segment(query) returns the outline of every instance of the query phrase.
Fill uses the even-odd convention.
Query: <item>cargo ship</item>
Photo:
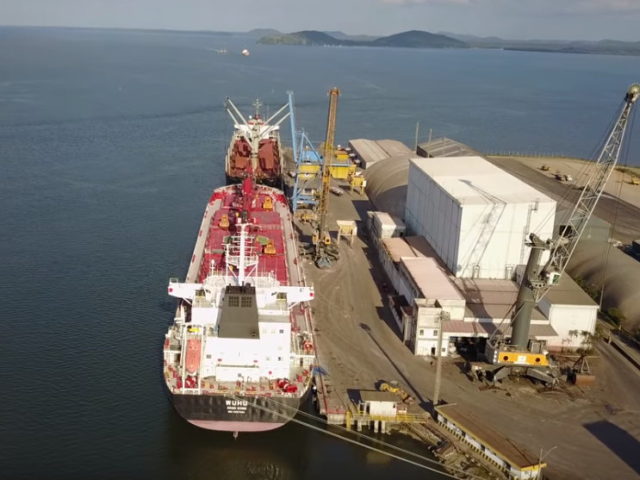
[[[279,126],[290,114],[290,105],[286,104],[268,118],[264,119],[261,112],[262,103],[257,99],[254,103],[254,113],[246,119],[232,101],[228,97],[224,105],[234,124],[234,130],[225,159],[225,173],[228,184],[241,182],[250,169],[256,182],[277,187],[281,187],[283,168],[283,161],[280,142]]]
[[[207,429],[237,433],[265,431],[280,427],[291,419],[310,390],[315,354],[310,303],[314,296],[313,288],[306,284],[298,255],[298,246],[287,201],[282,191],[270,186],[256,184],[249,168],[242,183],[214,189],[206,207],[185,281],[169,279],[168,294],[179,299],[174,321],[165,336],[163,349],[165,381],[175,408],[179,414],[192,424]]]

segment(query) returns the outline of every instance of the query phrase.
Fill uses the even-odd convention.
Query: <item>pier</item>
[[[344,190],[344,195],[331,194],[329,216],[333,236],[337,236],[337,221],[353,221],[359,230],[353,242],[339,241],[340,261],[328,270],[318,269],[310,260],[302,262],[306,278],[315,287],[316,297],[312,304],[314,315],[314,341],[318,355],[318,367],[314,372],[318,413],[331,424],[370,434],[400,430],[425,442],[425,451],[431,450],[446,464],[465,465],[469,468],[483,464],[497,478],[509,478],[504,469],[437,419],[436,410],[432,402],[436,375],[436,358],[431,356],[416,356],[404,342],[392,310],[393,302],[386,275],[379,261],[375,245],[367,236],[367,211],[377,210],[366,195],[351,190],[347,182],[334,181],[333,185]],[[540,392],[528,382],[487,389],[463,375],[459,357],[442,359],[441,397],[445,402],[470,405],[475,415],[491,428],[498,438],[526,448],[535,455],[542,451],[549,466],[544,469],[545,478],[595,478],[614,470],[620,473],[629,472],[629,467],[602,448],[597,439],[584,433],[583,422],[589,422],[601,395],[594,391],[579,389],[568,392],[564,388],[553,395]],[[353,392],[375,391],[380,381],[394,381],[415,399],[414,410],[403,415],[386,416],[363,412],[354,401]],[[618,378],[629,374],[626,368],[621,371],[612,363],[610,349],[600,364],[595,364],[599,382],[614,388]],[[301,242],[310,244],[312,230],[306,222],[296,222]],[[583,457],[583,452],[596,448],[606,459],[607,467]],[[524,170],[519,162],[513,164],[520,178],[540,176],[534,169]],[[637,422],[625,415],[617,418],[622,428],[637,428]],[[569,443],[550,451],[556,445],[548,444],[550,438],[566,438]],[[630,394],[620,393],[619,397],[625,403]],[[579,403],[566,401],[578,397]]]

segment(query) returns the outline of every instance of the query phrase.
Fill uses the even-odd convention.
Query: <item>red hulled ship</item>
[[[298,247],[286,198],[281,190],[254,182],[250,167],[242,183],[215,189],[207,204],[185,281],[170,280],[168,293],[179,299],[174,321],[164,338],[164,377],[176,410],[192,424],[208,429],[236,432],[269,430],[281,426],[293,417],[310,388],[315,354],[312,338],[311,313],[308,303],[314,296],[312,288],[306,285],[298,255]]]

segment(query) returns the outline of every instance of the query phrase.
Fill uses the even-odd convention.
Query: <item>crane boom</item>
[[[548,275],[556,274],[556,280],[563,273],[590,218],[611,174],[619,160],[620,152],[629,118],[634,104],[640,95],[640,84],[633,84],[627,91],[621,112],[615,124],[608,137],[604,147],[599,155],[565,227],[558,238],[552,245],[549,259],[543,270],[543,274]],[[549,288],[544,288],[538,294],[536,300],[540,299]]]
[[[531,316],[534,305],[544,296],[551,286],[557,284],[569,261],[613,170],[617,164],[629,117],[633,106],[640,95],[640,84],[633,84],[626,93],[623,107],[594,166],[585,186],[572,212],[566,227],[565,226],[553,240],[543,241],[535,234],[530,234],[530,243],[531,251],[521,284],[511,324],[513,329],[510,344],[512,348],[524,350],[528,345]],[[551,250],[549,259],[543,268],[539,268],[540,259],[544,250]]]
[[[334,147],[336,123],[338,98],[341,93],[337,87],[333,87],[329,92],[329,106],[325,141],[323,151],[324,155],[324,159],[322,171],[322,190],[319,203],[318,214],[319,219],[318,224],[316,250],[315,259],[317,264],[323,254],[325,246],[325,239],[327,235],[326,227],[330,186],[331,174],[330,168],[333,162],[333,158],[335,155],[335,147]]]

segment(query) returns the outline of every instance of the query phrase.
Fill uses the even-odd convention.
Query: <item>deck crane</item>
[[[331,176],[331,168],[335,154],[335,134],[337,110],[338,99],[340,92],[337,87],[333,87],[329,92],[329,106],[325,141],[323,150],[324,158],[322,170],[322,186],[318,209],[318,222],[316,231],[313,237],[313,242],[315,246],[314,260],[317,266],[321,268],[329,267],[333,261],[337,260],[338,250],[332,240],[327,227],[327,218]]]
[[[610,176],[618,161],[629,118],[635,103],[640,96],[640,84],[634,84],[629,87],[624,98],[623,106],[615,124],[609,134],[603,148],[591,169],[590,174],[566,224],[560,230],[553,239],[544,241],[531,232],[527,246],[532,248],[524,271],[511,321],[512,332],[508,345],[498,334],[489,339],[485,353],[488,361],[497,367],[493,372],[494,381],[503,378],[515,370],[549,384],[555,383],[555,378],[543,369],[550,365],[541,344],[529,339],[532,309],[552,287],[558,283],[592,214]],[[540,267],[541,256],[546,249],[550,252],[548,260],[544,266]]]
[[[263,120],[260,110],[263,105],[258,98],[253,104],[255,110],[254,115],[249,117],[249,121],[245,118],[235,104],[227,97],[225,100],[225,108],[234,123],[235,128],[243,131],[251,146],[251,167],[255,173],[258,169],[258,155],[261,140],[269,137],[272,131],[278,130],[281,123],[290,116],[293,110],[291,101],[284,105],[266,120]],[[225,169],[229,169],[226,164]]]

